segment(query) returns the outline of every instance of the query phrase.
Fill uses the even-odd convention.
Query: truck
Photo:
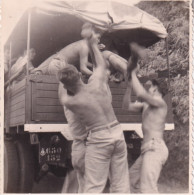
[[[4,192],[9,193],[30,193],[34,182],[40,181],[49,171],[60,177],[65,177],[66,173],[72,169],[71,158],[71,146],[73,138],[70,131],[61,105],[58,98],[58,81],[54,75],[43,75],[29,74],[28,66],[29,62],[28,58],[26,75],[25,79],[17,83],[7,91],[5,87],[4,103]],[[60,49],[73,42],[80,40],[81,25],[85,22],[89,22],[94,24],[98,28],[104,32],[101,41],[106,44],[109,42],[114,42],[121,56],[127,59],[130,55],[130,50],[128,44],[133,41],[147,47],[167,37],[167,33],[161,22],[157,19],[136,7],[114,1],[75,1],[57,0],[54,2],[50,1],[46,1],[30,7],[24,11],[14,27],[8,35],[4,46],[10,48],[9,72],[12,65],[12,59],[18,57],[26,48],[28,56],[30,48],[35,48],[37,55],[33,63],[37,67],[47,58]],[[141,128],[141,115],[132,113],[122,109],[122,101],[126,86],[125,82],[115,83],[110,81],[109,84],[113,99],[112,104],[117,118],[120,123],[124,133],[128,150],[128,159],[129,165],[133,163],[140,153],[141,140],[143,136]],[[168,114],[165,126],[165,130],[173,130],[174,126],[170,93],[164,97],[168,107]],[[146,81],[159,76],[155,74],[148,77],[141,77],[140,80],[146,87]],[[132,99],[134,102],[137,98],[133,92]]]

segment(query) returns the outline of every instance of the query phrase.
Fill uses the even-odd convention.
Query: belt
[[[92,133],[100,131],[107,129],[113,128],[114,127],[118,125],[119,124],[121,124],[117,121],[109,125],[103,126],[102,126],[94,129],[88,130]]]

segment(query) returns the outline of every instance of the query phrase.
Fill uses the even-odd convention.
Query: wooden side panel
[[[5,123],[6,127],[10,127],[14,126],[21,125],[25,124],[25,100],[26,102],[25,92],[26,80],[22,80],[22,81],[14,85],[14,87],[10,90],[5,92]]]
[[[37,123],[66,123],[66,117],[65,119],[63,108],[59,101],[58,96],[58,84],[57,80],[53,77],[49,76],[45,76],[44,81],[34,82],[32,82],[32,108],[32,121],[36,122]]]
[[[64,115],[63,108],[60,104],[58,97],[58,83],[54,76],[46,76],[40,75],[42,76],[34,76],[32,79],[32,120],[36,123],[66,123],[66,120]],[[120,83],[114,83],[110,82],[109,85],[111,90],[112,96],[112,104],[116,115],[119,122],[126,123],[140,123],[141,121],[141,114],[133,113],[122,109],[122,103],[124,94],[126,90],[126,85],[124,82]],[[169,97],[165,97],[165,99],[168,104],[170,109],[169,109],[168,113],[167,122],[172,123],[173,121],[172,115],[171,102]],[[136,101],[138,99],[137,98],[132,90],[132,101]],[[143,84],[148,80],[143,78],[141,80]]]

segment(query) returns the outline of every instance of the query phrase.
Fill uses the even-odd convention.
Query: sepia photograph
[[[1,89],[4,93],[2,98],[4,107],[1,111],[4,123],[0,125],[2,138],[1,142],[3,167],[0,171],[3,179],[0,179],[3,194],[12,193],[34,193],[38,194],[57,193],[113,193],[174,194],[191,194],[192,153],[191,142],[191,100],[190,83],[192,71],[191,66],[191,35],[192,1],[180,1],[104,0],[1,0],[2,40]]]

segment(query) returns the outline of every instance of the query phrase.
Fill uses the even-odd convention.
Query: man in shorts
[[[95,69],[87,84],[84,84],[80,78],[80,75],[76,68],[72,65],[67,67],[60,71],[58,76],[60,81],[67,90],[67,95],[62,93],[61,100],[64,105],[78,116],[85,126],[89,133],[86,145],[85,168],[85,193],[102,193],[106,184],[108,176],[110,180],[110,192],[115,193],[126,193],[130,192],[129,185],[128,168],[126,143],[125,142],[123,132],[119,123],[116,118],[107,89],[107,67],[102,55],[97,46],[97,39],[93,33],[90,43],[94,54],[97,67]]]
[[[145,193],[158,193],[158,189],[157,184],[160,173],[162,167],[166,161],[168,156],[168,150],[165,143],[163,139],[163,134],[165,126],[165,122],[167,114],[167,106],[163,98],[167,90],[167,86],[165,82],[159,82],[153,79],[150,83],[150,87],[148,91],[146,91],[136,76],[137,72],[137,67],[135,69],[129,72],[130,78],[127,83],[127,89],[123,101],[123,108],[133,112],[142,112],[142,123],[143,139],[141,147],[141,155],[132,166],[129,171],[130,174],[131,188],[132,193],[138,192]],[[137,96],[143,100],[143,102],[139,102],[131,103],[131,92],[132,88]],[[137,66],[136,61],[133,67]]]

